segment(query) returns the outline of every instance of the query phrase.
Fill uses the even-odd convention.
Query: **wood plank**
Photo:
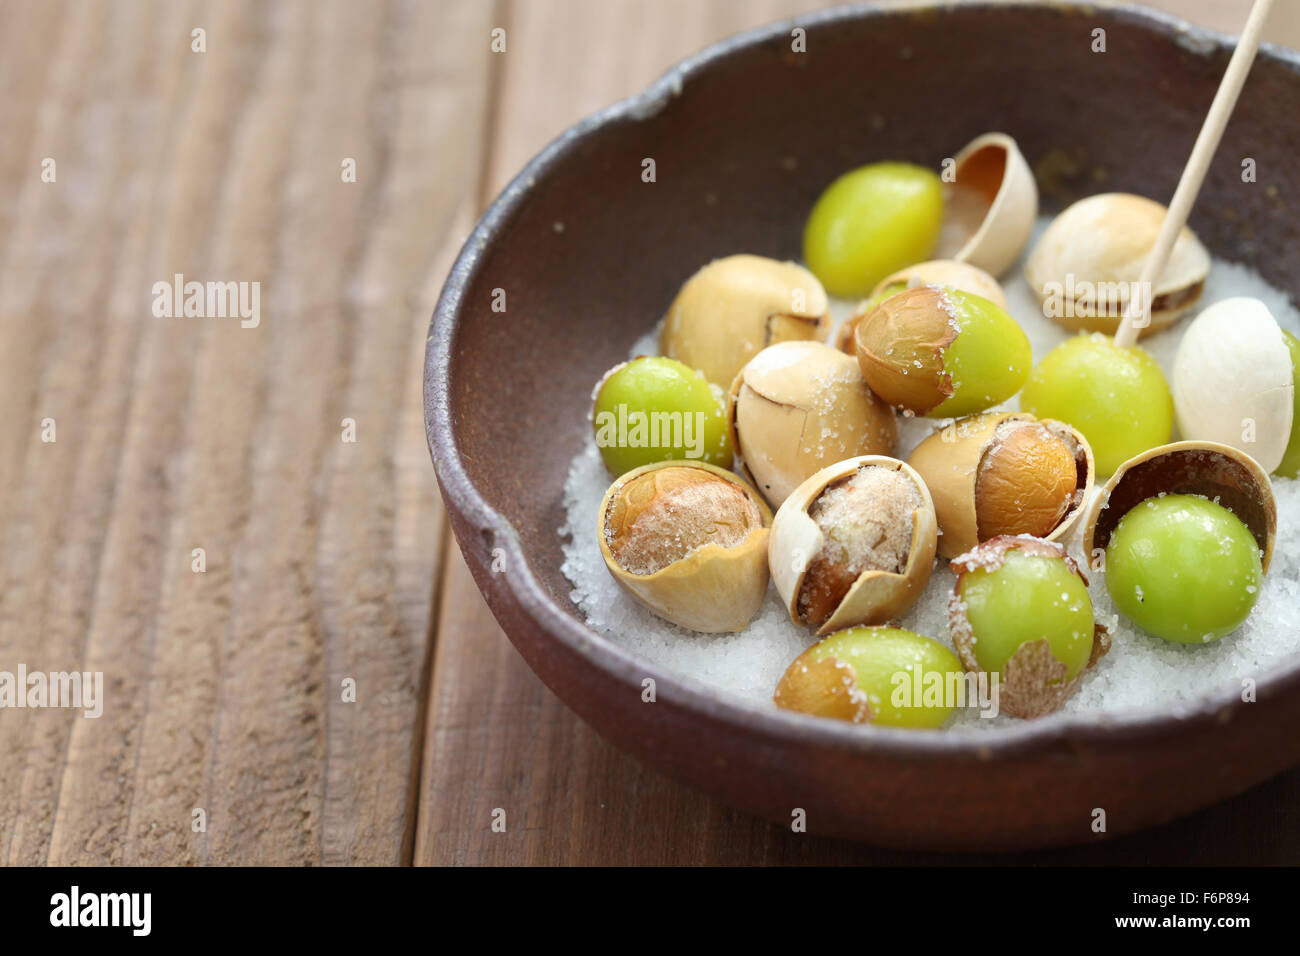
[[[31,203],[22,200],[3,265],[3,362],[31,367],[6,369],[3,379],[17,402],[32,402],[30,414],[15,417],[27,446],[20,472],[3,486],[12,490],[4,540],[5,583],[0,621],[0,659],[11,672],[20,662],[35,670],[84,669],[86,634],[109,524],[114,475],[120,453],[140,309],[125,316],[99,302],[121,288],[110,276],[142,282],[140,241],[148,223],[134,221],[153,198],[148,187],[158,172],[146,143],[162,130],[146,128],[140,140],[102,136],[105,127],[126,120],[127,112],[175,60],[152,46],[156,32],[147,27],[149,10],[126,10],[113,30],[103,7],[86,4],[69,9],[52,61],[53,74],[37,148],[57,160],[57,182],[44,183],[28,168],[21,182],[37,183]],[[4,858],[13,863],[42,863],[49,855],[69,739],[80,716],[68,711],[7,711],[0,732],[7,752],[20,756],[3,789],[0,830]],[[42,443],[37,422],[48,416],[56,421],[57,441]],[[105,693],[112,700],[123,688],[116,673],[105,673]],[[112,703],[106,703],[104,719],[112,720]]]
[[[0,142],[6,201],[0,209],[0,377],[10,401],[0,423],[0,669],[104,670],[107,702],[98,720],[59,710],[4,712],[0,744],[14,758],[0,777],[0,860],[13,863],[398,863],[410,858],[429,650],[429,610],[442,552],[442,518],[423,440],[420,374],[427,323],[445,266],[439,258],[478,180],[486,99],[487,45],[464,46],[463,35],[486,35],[491,10],[475,0],[429,4],[294,0],[277,3],[144,0],[119,4],[21,5],[46,14],[3,8],[4,25],[23,23],[24,35],[0,30],[0,85],[32,97],[32,105],[4,106],[17,134]],[[236,319],[154,318],[151,285],[178,272],[190,279],[261,282],[261,325],[244,330]],[[39,155],[59,157],[58,184],[39,182]],[[38,422],[56,416],[58,443],[41,443]],[[190,29],[207,29],[207,52],[190,52]],[[357,183],[341,181],[343,157],[357,160]],[[357,703],[342,702],[343,677],[357,680]],[[357,420],[357,442],[342,442],[342,418]],[[191,571],[191,550],[206,549],[205,573]],[[190,827],[195,807],[206,811],[206,832]],[[21,53],[28,45],[52,50],[49,61]]]
[[[666,779],[613,748],[577,718],[529,671],[495,623],[451,541],[440,602],[415,859],[420,864],[716,864],[1117,863],[1210,864],[1293,863],[1300,859],[1296,807],[1300,805],[1300,771],[1291,772],[1186,821],[1099,846],[1016,856],[957,857],[888,851],[800,834],[751,818]],[[505,21],[511,46],[504,60],[485,195],[489,199],[519,166],[572,121],[644,86],[675,60],[714,39],[790,12],[790,4],[714,4],[565,3],[510,4]],[[1232,32],[1242,23],[1250,0],[1156,0],[1162,6],[1202,24]],[[1300,46],[1300,10],[1278,8],[1269,38]],[[493,811],[505,810],[506,832],[493,832]]]
[[[589,782],[604,773],[604,762],[588,768],[593,737],[576,737],[578,722],[527,670],[490,617],[454,543],[450,541],[437,632],[415,858],[418,864],[590,861],[576,834],[592,830],[572,825],[576,816],[597,810],[588,803]],[[645,86],[677,60],[732,32],[825,4],[770,1],[740,4],[719,0],[660,3],[565,0],[561,3],[508,3],[498,21],[507,31],[507,53],[498,57],[500,99],[495,110],[483,199],[493,196],[520,166],[570,123]],[[493,809],[507,810],[507,833],[495,835],[490,828]],[[649,775],[642,784],[660,794],[670,783]],[[699,799],[683,792],[678,801]],[[672,820],[679,827],[692,815]]]

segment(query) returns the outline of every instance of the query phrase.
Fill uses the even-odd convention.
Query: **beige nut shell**
[[[980,545],[976,501],[976,488],[980,466],[999,425],[1008,421],[1037,421],[1058,434],[1069,437],[1075,447],[1079,473],[1075,502],[1058,525],[1044,540],[1057,541],[1064,538],[1076,526],[1095,480],[1095,463],[1092,451],[1082,434],[1064,423],[1050,419],[1038,419],[1027,413],[996,411],[969,416],[937,430],[919,444],[908,459],[908,464],[915,469],[930,490],[940,530],[937,553],[950,560]]]
[[[876,304],[876,300],[892,285],[902,284],[909,288],[919,285],[943,285],[980,296],[993,302],[1005,311],[1008,306],[1004,291],[996,279],[985,271],[971,264],[954,260],[930,260],[902,269],[883,279],[857,307],[854,314],[840,325],[835,333],[834,346],[849,355],[856,355],[853,339],[854,327],[858,319]]]
[[[1291,353],[1281,329],[1267,306],[1256,298],[1234,297],[1217,302],[1200,312],[1183,331],[1169,379],[1179,432],[1183,439],[1222,442],[1247,452],[1269,474],[1278,468],[1287,452],[1293,427],[1295,383]],[[1243,441],[1243,422],[1256,423],[1250,442]]]
[[[743,254],[715,260],[695,273],[682,287],[666,314],[660,334],[660,353],[701,371],[709,381],[726,388],[745,364],[765,346],[787,340],[825,340],[830,329],[829,300],[820,282],[811,272],[796,263]]]
[[[703,462],[689,461],[663,461],[636,468],[614,480],[602,500],[597,520],[597,534],[605,563],[611,574],[633,597],[656,614],[682,627],[705,633],[736,632],[743,630],[759,609],[767,593],[769,577],[767,559],[772,513],[759,495],[734,473]],[[613,556],[606,537],[606,523],[612,498],[625,483],[647,472],[666,467],[702,468],[740,487],[755,502],[765,526],[752,530],[739,545],[727,549],[715,543],[700,547],[683,558],[651,574],[638,575],[626,571]]]
[[[1150,449],[1121,465],[1093,501],[1085,519],[1083,540],[1084,550],[1091,560],[1104,551],[1116,526],[1124,515],[1141,502],[1161,494],[1193,494],[1216,500],[1243,521],[1260,546],[1263,570],[1267,572],[1275,544],[1277,517],[1276,502],[1269,477],[1252,457],[1228,445],[1201,441],[1181,441]]]
[[[836,463],[809,477],[786,499],[773,520],[769,545],[770,574],[793,621],[799,625],[798,600],[808,566],[824,545],[824,535],[808,511],[827,485],[852,475],[865,464],[901,471],[915,483],[923,504],[913,514],[913,534],[906,567],[902,573],[868,570],[863,572],[817,634],[824,635],[850,626],[880,624],[898,617],[914,604],[926,587],[933,567],[937,538],[937,522],[929,491],[919,475],[904,462],[884,456],[864,455]]]
[[[1166,207],[1152,200],[1132,194],[1108,193],[1085,198],[1068,207],[1049,225],[1028,258],[1025,269],[1026,280],[1044,304],[1045,314],[1066,328],[1114,334],[1119,325],[1132,283],[1138,282],[1165,216]],[[1140,331],[1143,337],[1166,327],[1197,303],[1210,268],[1210,255],[1190,228],[1184,227],[1177,238],[1167,266],[1152,290],[1153,306],[1163,297],[1184,297],[1152,312],[1150,325]],[[1078,306],[1070,310],[1062,297],[1059,308],[1047,308],[1049,297],[1068,296],[1070,288],[1084,282],[1115,284],[1118,301],[1108,315],[1096,315],[1097,309]]]
[[[1039,200],[1035,177],[1013,137],[1001,132],[988,132],[971,141],[954,158],[954,180],[946,203],[947,211],[938,246],[939,256],[968,263],[996,276],[1002,275],[1016,262],[1030,239],[1038,214]]]
[[[728,419],[732,442],[743,474],[775,508],[809,476],[830,464],[862,454],[893,454],[898,435],[895,413],[868,388],[857,361],[827,345],[814,342],[787,342],[767,347],[750,361],[732,383],[728,405]]]

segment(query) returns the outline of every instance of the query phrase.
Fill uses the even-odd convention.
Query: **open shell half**
[[[1016,262],[1029,240],[1038,214],[1038,191],[1033,173],[1013,138],[1005,133],[991,132],[977,137],[954,157],[954,182],[946,184],[945,217],[937,249],[938,257],[966,262],[996,276],[1001,275]]]
[[[1150,498],[1167,494],[1190,494],[1208,498],[1225,507],[1244,523],[1259,544],[1263,571],[1267,572],[1276,540],[1277,508],[1270,480],[1258,462],[1243,452],[1224,444],[1200,441],[1180,441],[1151,449],[1129,460],[1119,467],[1089,508],[1084,527],[1084,552],[1093,563],[1103,554],[1120,519],[1137,505]]]
[[[608,489],[599,509],[597,530],[601,552],[611,575],[637,600],[658,615],[683,627],[706,633],[743,630],[761,606],[768,589],[767,551],[772,514],[760,496],[735,474],[700,461],[666,461],[643,466],[620,476]],[[673,552],[689,546],[689,552],[671,560]]]
[[[809,625],[799,606],[806,587],[814,586],[809,573],[817,574],[818,560],[828,539],[822,528],[809,512],[825,492],[854,478],[862,469],[879,468],[895,472],[907,480],[915,493],[916,507],[908,513],[891,514],[880,504],[881,513],[855,516],[865,521],[879,521],[882,534],[905,535],[910,527],[905,560],[897,571],[866,568],[860,572],[817,631],[819,635],[861,624],[880,624],[899,616],[915,602],[924,589],[933,567],[937,538],[937,525],[933,503],[924,482],[910,466],[893,458],[868,455],[840,461],[810,476],[787,498],[774,517],[769,547],[770,574],[793,620],[796,624]],[[893,527],[882,527],[887,520]]]

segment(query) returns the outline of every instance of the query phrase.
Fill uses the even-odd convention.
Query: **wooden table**
[[[730,810],[641,768],[584,727],[523,665],[485,608],[445,527],[423,438],[420,380],[427,321],[449,263],[480,210],[519,166],[570,122],[642,87],[675,60],[731,32],[820,5],[813,0],[337,0],[2,1],[0,7],[0,441],[0,670],[104,672],[104,713],[94,720],[67,709],[0,711],[0,861],[12,864],[626,863],[915,862],[928,858],[796,835]],[[1020,858],[1040,862],[1300,862],[1300,771],[1187,821],[1103,847]],[[259,282],[261,319],[155,316],[155,282]],[[1192,19],[1232,31],[1244,18],[1245,0],[1164,0]],[[1278,9],[1271,38],[1300,45],[1300,14]],[[506,29],[506,53],[488,49],[495,27]],[[493,832],[494,809],[506,810],[507,832]]]

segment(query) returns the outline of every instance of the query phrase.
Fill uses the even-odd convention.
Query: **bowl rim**
[[[777,743],[912,760],[989,759],[1008,758],[1063,745],[1086,749],[1128,741],[1154,741],[1185,732],[1191,724],[1229,721],[1245,704],[1237,687],[1212,688],[1184,701],[1089,715],[1062,712],[987,730],[920,734],[906,729],[850,724],[777,709],[763,710],[689,675],[673,672],[628,650],[557,606],[531,569],[515,526],[483,498],[462,466],[449,411],[448,373],[465,289],[478,275],[486,248],[513,220],[536,181],[569,156],[581,141],[606,128],[650,119],[687,90],[687,83],[721,61],[789,34],[794,27],[823,27],[846,21],[954,9],[946,0],[909,0],[885,9],[871,3],[856,3],[782,19],[731,35],[674,64],[648,87],[571,125],[536,155],[514,176],[479,219],[449,271],[431,319],[424,368],[424,408],[426,436],[438,480],[450,509],[479,530],[492,547],[503,547],[511,573],[500,576],[512,599],[539,628],[589,665],[640,693],[642,679],[653,676],[660,699],[702,719],[761,731]],[[1131,3],[1090,0],[971,0],[965,9],[1003,14],[1020,9],[1046,10],[1067,14],[1103,14],[1131,22],[1202,57],[1226,54],[1235,46],[1236,37],[1194,25],[1175,15]],[[1300,688],[1300,658],[1265,671],[1255,676],[1257,702]],[[1266,42],[1258,54],[1300,74],[1300,54]]]

